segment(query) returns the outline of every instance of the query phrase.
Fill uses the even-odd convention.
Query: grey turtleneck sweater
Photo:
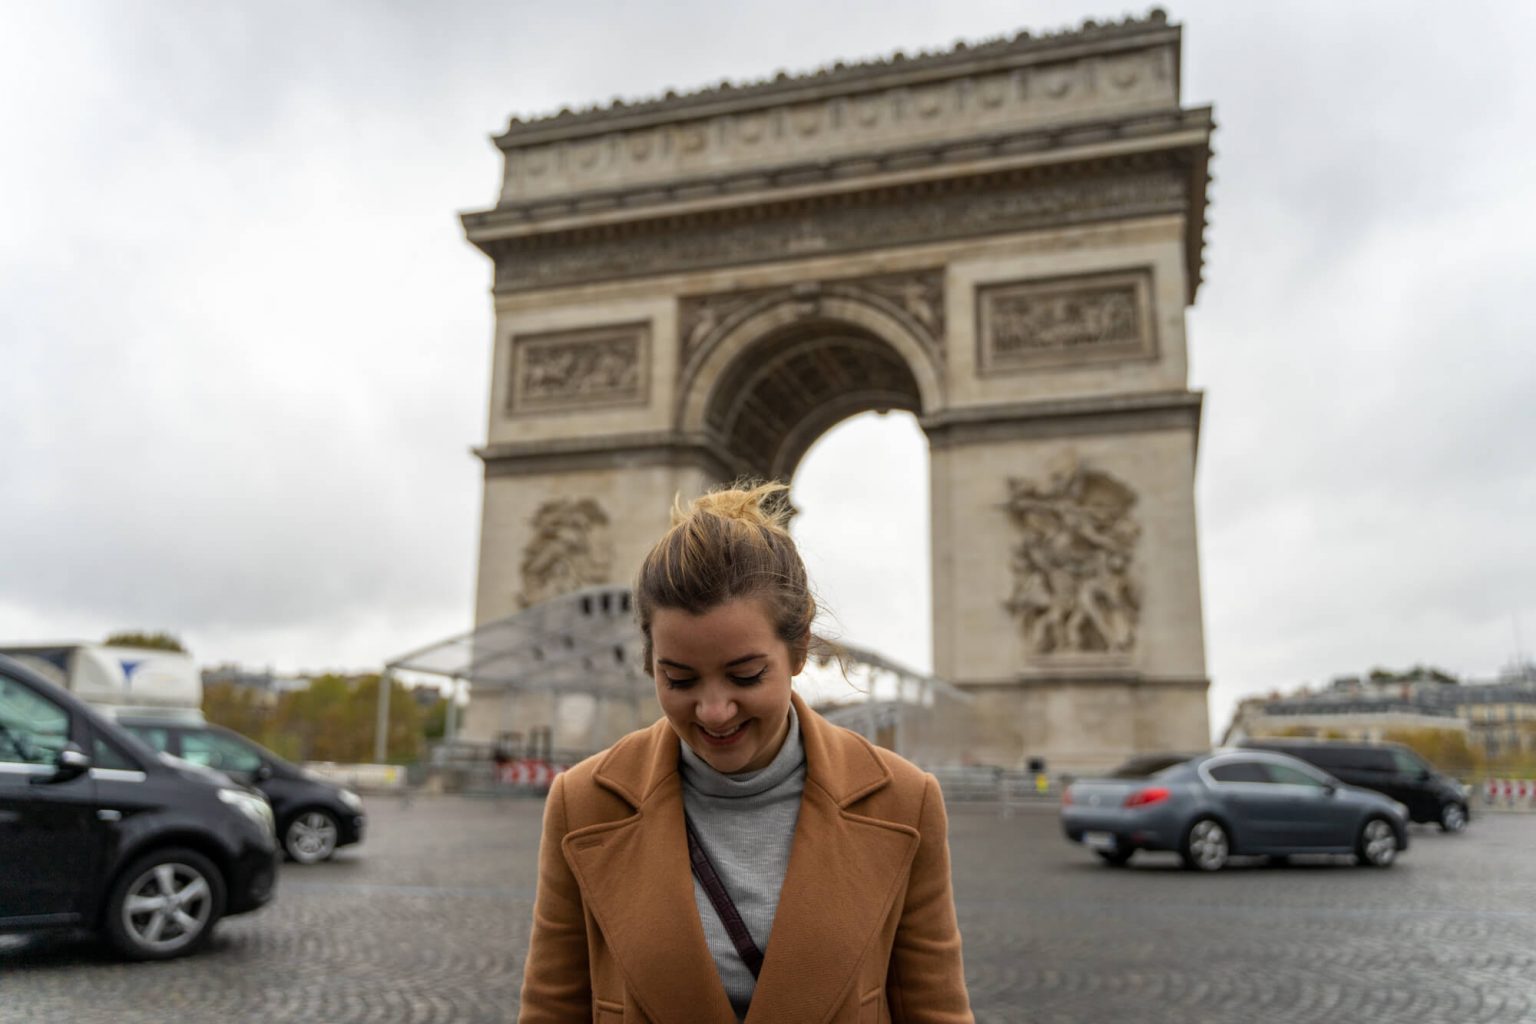
[[[756,945],[766,957],[771,928],[788,862],[805,781],[805,759],[796,712],[790,706],[788,735],[772,762],[760,771],[728,775],[715,771],[685,744],[681,744],[681,774],[686,815],[703,849],[731,897]],[[702,885],[694,878],[695,901],[709,947],[725,989],[738,1018],[745,1018],[754,990],[756,981],[741,959]]]

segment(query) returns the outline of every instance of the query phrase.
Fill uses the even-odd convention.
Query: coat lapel
[[[678,741],[664,720],[647,733],[648,742],[616,748],[598,769],[596,780],[622,796],[638,809],[630,818],[572,831],[562,845],[587,904],[622,972],[631,995],[649,1017],[658,1022],[736,1022],[708,947],[696,908],[685,836],[684,810],[677,767]]]
[[[918,845],[918,834],[911,827],[849,813],[847,805],[889,783],[889,773],[865,743],[832,727],[795,697],[807,758],[807,779],[788,866],[748,1021],[823,1021],[842,1003],[875,934],[887,917],[907,875]]]

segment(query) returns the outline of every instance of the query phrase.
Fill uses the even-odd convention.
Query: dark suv
[[[259,789],[269,800],[276,818],[278,836],[287,855],[297,863],[310,864],[331,858],[339,847],[361,842],[367,824],[361,799],[353,791],[316,777],[234,731],[201,721],[139,713],[118,715],[118,723],[153,748],[217,770]]]
[[[1461,832],[1470,820],[1465,790],[1458,782],[1438,772],[1406,746],[1390,743],[1377,744],[1305,739],[1255,739],[1242,743],[1244,747],[1282,752],[1313,764],[1348,784],[1378,791],[1406,805],[1412,822],[1437,823],[1445,832]]]
[[[0,932],[83,928],[103,934],[124,954],[134,959],[163,959],[189,953],[206,943],[220,917],[255,910],[272,899],[278,866],[272,808],[261,795],[219,773],[157,754],[67,692],[0,655]]]

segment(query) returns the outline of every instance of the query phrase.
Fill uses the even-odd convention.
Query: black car
[[[287,855],[297,863],[312,864],[331,858],[339,847],[360,843],[367,825],[362,802],[355,792],[315,776],[234,731],[198,720],[189,721],[168,716],[151,716],[140,714],[118,716],[118,723],[151,747],[191,762],[213,768],[258,788],[269,800],[276,818],[278,836]]]
[[[1361,743],[1323,740],[1267,739],[1246,740],[1244,747],[1282,752],[1313,764],[1348,784],[1378,791],[1407,806],[1412,822],[1438,824],[1445,832],[1461,832],[1470,820],[1465,790],[1457,781],[1441,774],[1406,746],[1392,743]]]
[[[82,928],[105,935],[126,957],[164,960],[204,946],[220,917],[256,910],[274,895],[278,856],[272,811],[265,798],[215,771],[160,756],[69,693],[0,655],[0,932]]]

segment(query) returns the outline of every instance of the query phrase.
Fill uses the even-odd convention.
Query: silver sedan
[[[1347,786],[1309,764],[1283,754],[1243,750],[1132,762],[1110,777],[1076,780],[1062,794],[1061,823],[1067,839],[1090,847],[1106,864],[1125,865],[1138,850],[1177,851],[1187,868],[1215,872],[1226,865],[1231,855],[1347,854],[1366,866],[1389,867],[1408,844],[1406,808],[1374,791]]]

